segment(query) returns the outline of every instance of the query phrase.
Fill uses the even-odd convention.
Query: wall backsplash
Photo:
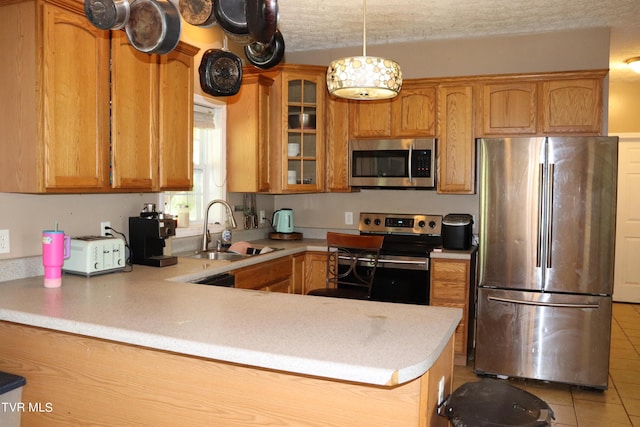
[[[449,213],[468,213],[474,216],[476,224],[479,207],[479,195],[439,195],[435,191],[415,190],[363,190],[359,192],[347,193],[330,193],[303,195],[285,195],[275,196],[275,209],[290,208],[294,210],[294,222],[296,228],[303,227],[357,230],[359,214],[363,212],[405,213],[445,215]],[[354,225],[345,224],[345,212],[352,212]]]
[[[40,195],[0,193],[0,204],[3,208],[3,214],[0,218],[0,229],[10,229],[10,253],[0,255],[0,259],[18,258],[41,255],[41,231],[47,229],[53,229],[57,221],[59,229],[72,236],[93,235],[100,234],[100,221],[110,221],[113,228],[128,235],[128,217],[138,215],[144,202],[156,202],[157,196],[152,194],[91,194],[69,195]]]

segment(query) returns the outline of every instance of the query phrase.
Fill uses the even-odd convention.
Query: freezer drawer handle
[[[548,307],[571,308],[599,309],[599,303],[593,304],[582,304],[560,303],[553,303],[534,301],[529,301],[507,298],[489,296],[488,299],[490,301],[502,302],[518,304],[539,306]]]

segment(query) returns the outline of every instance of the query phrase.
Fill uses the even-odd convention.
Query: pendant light
[[[636,73],[640,73],[640,57],[635,57],[629,59],[625,61],[628,66]]]
[[[348,57],[337,59],[331,62],[327,71],[327,88],[332,95],[342,98],[358,100],[376,100],[392,98],[398,95],[402,85],[402,73],[399,64],[395,61],[379,57],[366,56],[366,0],[363,0],[363,56]]]

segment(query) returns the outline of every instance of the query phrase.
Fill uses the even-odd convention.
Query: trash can
[[[21,413],[25,411],[21,400],[22,394],[22,389],[26,382],[25,378],[20,376],[0,371],[0,426],[5,427],[19,427],[20,423]]]
[[[555,419],[554,413],[547,403],[530,393],[501,381],[485,378],[478,382],[472,382],[464,384],[457,389],[443,402],[438,411],[440,415],[447,416],[454,427],[539,427],[550,426],[551,419]]]

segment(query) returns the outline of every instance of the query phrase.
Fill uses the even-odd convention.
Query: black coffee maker
[[[177,224],[175,219],[170,215],[155,212],[155,206],[151,204],[146,204],[139,217],[129,217],[129,232],[132,263],[137,264],[160,267],[177,264],[177,257],[164,255],[165,240],[170,237],[174,236]]]

